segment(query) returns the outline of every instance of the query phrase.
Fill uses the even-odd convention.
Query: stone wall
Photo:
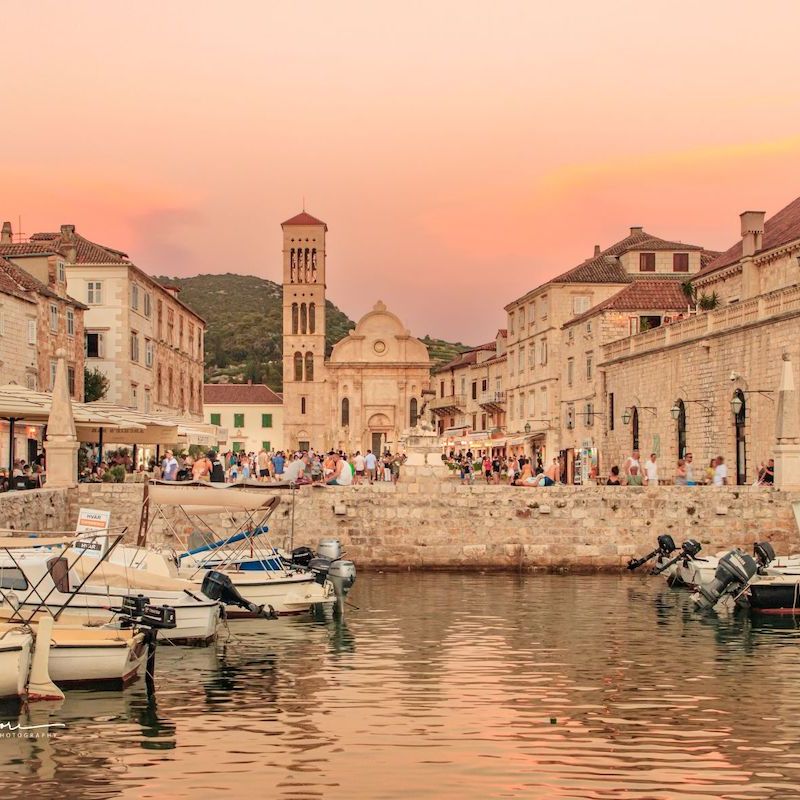
[[[340,538],[350,557],[363,567],[375,568],[620,570],[630,557],[652,550],[657,534],[669,532],[677,542],[690,537],[700,540],[708,554],[736,545],[750,547],[755,540],[770,539],[779,553],[800,552],[800,539],[791,504],[800,501],[800,496],[769,490],[695,487],[621,488],[601,487],[525,489],[502,486],[461,486],[450,480],[421,479],[416,483],[385,484],[336,488],[302,488],[295,498],[295,545],[314,545],[323,537]],[[80,506],[111,509],[113,525],[127,525],[132,539],[138,527],[142,487],[135,484],[82,485],[72,494],[68,519],[73,526]],[[154,524],[150,541],[180,549],[180,539],[191,533],[192,526],[173,509],[167,512],[168,525],[159,518]],[[275,545],[288,546],[291,526],[291,497],[286,493],[270,524]],[[217,530],[231,530],[230,515],[206,515],[205,520]]]
[[[449,479],[338,488],[303,488],[296,495],[294,545],[315,545],[322,538],[340,538],[349,556],[362,568],[419,569],[449,569],[619,571],[631,556],[639,556],[653,548],[657,534],[669,532],[677,542],[689,537],[699,539],[709,555],[738,544],[749,549],[755,540],[769,539],[780,555],[800,551],[800,539],[791,504],[800,502],[800,495],[762,489],[661,487],[656,488],[564,487],[525,489],[502,486],[462,486]],[[113,527],[127,525],[133,541],[138,528],[143,486],[135,484],[85,484],[69,492],[46,490],[0,495],[0,522],[7,521],[20,530],[73,529],[80,506],[111,510]],[[149,543],[178,548],[194,527],[174,509],[167,510],[166,520],[156,515]],[[273,544],[289,546],[292,497],[287,492],[270,523]],[[232,531],[230,514],[208,514],[203,517],[216,531]]]

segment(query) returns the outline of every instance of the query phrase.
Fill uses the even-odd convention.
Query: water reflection
[[[234,623],[214,648],[159,648],[156,698],[148,698],[141,681],[123,692],[70,691],[64,703],[0,708],[1,719],[59,721],[68,726],[47,739],[0,739],[0,778],[7,798],[56,793],[92,798],[137,797],[204,798],[227,792],[233,796],[385,798],[782,798],[799,795],[800,660],[798,623],[792,618],[701,617],[693,612],[686,593],[666,588],[658,579],[597,577],[441,575],[362,575],[345,619],[320,614],[301,618]]]

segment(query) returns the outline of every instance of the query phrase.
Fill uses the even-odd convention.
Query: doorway
[[[738,399],[740,403],[739,411],[735,416],[735,435],[736,457],[736,467],[737,485],[746,485],[747,481],[746,454],[746,400],[744,394],[741,390],[736,390],[734,397]]]
[[[632,450],[636,451],[640,449],[640,443],[639,436],[640,438],[639,425],[639,415],[637,407],[633,407],[631,420],[632,436]]]
[[[384,434],[380,432],[371,432],[371,448],[373,453],[377,456],[382,455],[383,451]]]

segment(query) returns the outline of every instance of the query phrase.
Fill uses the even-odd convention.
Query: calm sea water
[[[361,574],[351,598],[361,609],[349,609],[345,620],[302,618],[234,623],[218,644],[207,649],[159,648],[156,699],[149,702],[142,680],[123,692],[70,691],[62,704],[36,704],[18,714],[6,709],[1,717],[31,724],[62,721],[67,727],[43,739],[0,738],[0,783],[4,798],[64,796],[74,798],[318,798],[775,798],[800,797],[800,633],[792,619],[757,624],[746,618],[698,618],[689,609],[687,596],[652,578],[420,574]]]

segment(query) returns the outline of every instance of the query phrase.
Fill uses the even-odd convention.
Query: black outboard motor
[[[648,554],[638,559],[630,559],[627,565],[627,570],[634,570],[646,563],[648,561],[657,556],[669,557],[670,554],[675,551],[676,546],[672,537],[668,534],[663,534],[657,537],[658,547]]]
[[[766,541],[754,543],[753,550],[753,554],[758,564],[759,570],[760,571],[768,566],[776,557],[775,551],[770,542]]]
[[[229,576],[219,571],[211,570],[206,573],[201,586],[201,592],[211,599],[218,601],[226,605],[232,605],[240,607],[258,616],[276,616],[274,609],[270,605],[268,613],[264,611],[264,606],[251,603],[242,596],[236,588]]]
[[[314,575],[315,581],[320,585],[324,585],[327,578],[331,563],[330,559],[317,557],[310,560],[307,567]]]
[[[681,548],[677,555],[653,568],[651,575],[656,575],[660,574],[679,561],[683,559],[694,559],[702,549],[702,545],[696,540],[690,539],[681,544]]]
[[[713,608],[724,593],[732,593],[743,587],[757,574],[758,566],[754,558],[738,549],[734,549],[723,556],[720,560],[714,578],[711,582],[700,587],[692,598],[698,609],[703,611]]]
[[[312,549],[308,547],[299,547],[292,550],[291,557],[291,564],[297,566],[308,568],[311,561],[315,556],[315,555]]]
[[[131,628],[138,622],[150,602],[150,599],[141,594],[134,596],[126,596],[122,598],[122,605],[119,607],[113,607],[109,610],[119,615],[122,628]]]

